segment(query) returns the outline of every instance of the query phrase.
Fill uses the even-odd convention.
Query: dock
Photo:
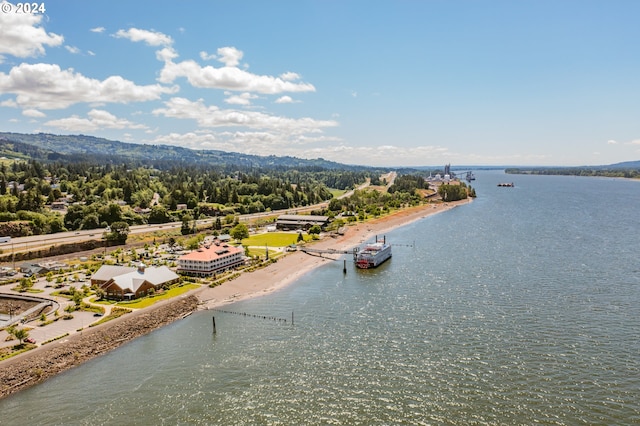
[[[318,249],[305,247],[301,247],[299,250],[307,254],[314,255],[319,255],[321,258],[323,254],[335,254],[339,255],[344,254],[351,254],[355,253],[358,249],[346,250],[339,250],[331,248],[325,249]]]

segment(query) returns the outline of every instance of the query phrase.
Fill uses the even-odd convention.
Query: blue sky
[[[195,149],[216,149],[262,155],[286,155],[376,166],[465,165],[595,165],[640,159],[640,1],[625,1],[481,1],[432,0],[418,1],[177,1],[59,0],[44,2],[45,14],[17,13],[17,3],[2,2],[0,12],[0,119],[4,131],[91,135],[134,143],[178,145]]]

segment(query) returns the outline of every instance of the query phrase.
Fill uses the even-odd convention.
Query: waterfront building
[[[210,276],[216,273],[235,268],[244,263],[244,251],[242,247],[236,247],[225,243],[217,242],[214,244],[204,245],[197,249],[178,258],[178,272],[181,274],[199,276]]]
[[[173,284],[179,282],[179,275],[172,271],[167,266],[151,267],[147,267],[144,263],[140,263],[137,267],[129,267],[110,265],[103,265],[91,278],[91,284],[96,285],[105,291],[106,297],[110,299],[133,299],[144,296],[158,290],[163,286]]]

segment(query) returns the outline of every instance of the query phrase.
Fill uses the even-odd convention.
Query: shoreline
[[[286,255],[267,267],[248,273],[243,273],[237,278],[216,287],[203,287],[145,309],[138,310],[114,320],[72,335],[60,341],[51,343],[0,362],[0,399],[42,382],[58,374],[111,351],[138,337],[152,332],[177,320],[184,318],[194,311],[213,308],[243,300],[261,296],[284,288],[326,262],[337,260],[329,257],[312,256],[301,251],[297,251]],[[349,226],[343,236],[327,237],[312,244],[316,248],[333,248],[339,250],[347,250],[362,244],[372,237],[412,223],[420,219],[472,202],[472,198],[455,202],[422,205],[401,210],[386,216]]]
[[[236,302],[260,296],[277,291],[291,284],[300,278],[328,261],[336,261],[329,257],[313,256],[300,251],[296,251],[278,259],[276,263],[250,273],[243,273],[239,277],[213,288],[207,287],[195,290],[193,294],[200,300],[199,309],[209,309]],[[367,241],[373,237],[410,224],[429,216],[447,211],[459,206],[472,202],[471,198],[454,202],[422,205],[408,208],[392,213],[390,215],[349,226],[344,235],[333,238],[327,237],[311,245],[315,248],[333,248],[339,250],[347,250],[355,247]]]

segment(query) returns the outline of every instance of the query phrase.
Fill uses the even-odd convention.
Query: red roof
[[[204,246],[185,255],[181,256],[179,260],[203,261],[204,262],[216,260],[216,259],[238,253],[243,253],[245,249],[225,244],[218,245],[212,244],[208,246]]]

